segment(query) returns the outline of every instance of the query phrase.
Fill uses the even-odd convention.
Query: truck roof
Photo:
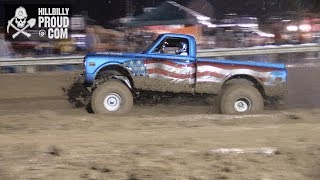
[[[188,34],[184,34],[170,33],[165,33],[158,35],[161,36],[169,36],[181,38],[194,38],[194,36]]]

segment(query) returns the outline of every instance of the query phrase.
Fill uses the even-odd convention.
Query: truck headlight
[[[299,26],[299,29],[303,32],[309,32],[311,29],[311,25],[307,24],[303,24]]]
[[[289,31],[298,31],[299,30],[298,26],[292,25],[289,26],[288,25],[286,29]]]

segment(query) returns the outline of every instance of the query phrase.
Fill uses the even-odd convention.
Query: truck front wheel
[[[125,114],[131,111],[131,110],[133,106],[133,97],[131,92],[128,87],[121,82],[117,80],[109,80],[101,84],[94,90],[91,101],[91,104],[93,112],[99,114]]]
[[[220,100],[220,109],[223,114],[240,114],[257,113],[263,111],[264,107],[264,103],[263,98],[260,92],[254,87],[248,84],[234,84],[225,88]]]

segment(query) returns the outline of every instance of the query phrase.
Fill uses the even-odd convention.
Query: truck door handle
[[[190,60],[186,60],[183,62],[188,63],[190,62]]]

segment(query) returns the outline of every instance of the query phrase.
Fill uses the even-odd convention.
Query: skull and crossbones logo
[[[24,7],[20,6],[20,7],[16,9],[14,17],[8,21],[7,29],[7,33],[9,33],[9,31],[10,27],[11,27],[17,31],[17,32],[12,35],[12,38],[15,39],[18,35],[22,34],[29,38],[32,35],[24,30],[28,29],[26,28],[32,28],[36,23],[36,19],[34,18],[30,18],[27,22],[27,18],[28,16],[26,10]]]

